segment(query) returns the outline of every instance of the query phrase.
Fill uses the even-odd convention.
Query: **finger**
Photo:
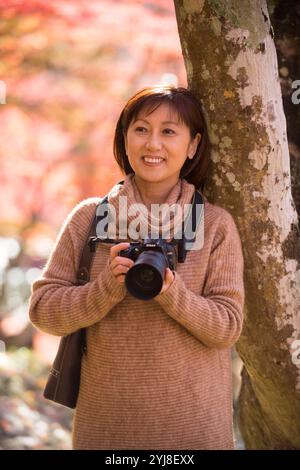
[[[125,275],[123,274],[119,274],[121,275],[116,276],[116,280],[121,284],[125,282]]]
[[[128,242],[123,242],[112,246],[110,250],[110,258],[112,259],[116,257],[120,251],[129,247],[130,243]]]
[[[174,275],[171,269],[169,268],[167,268],[166,277],[168,281],[169,281],[173,280],[174,276]]]
[[[112,259],[110,263],[111,267],[114,267],[118,265],[122,265],[124,266],[131,267],[134,263],[134,261],[128,258],[120,256],[116,256],[116,257]]]
[[[114,262],[115,260],[116,264],[119,264],[130,267],[134,265],[134,261],[132,259],[120,256],[118,256],[114,258]]]
[[[130,268],[129,266],[119,265],[117,265],[114,269],[113,267],[113,272],[115,276],[122,274],[126,274]]]

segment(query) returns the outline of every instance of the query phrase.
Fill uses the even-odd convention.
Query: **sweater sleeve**
[[[119,302],[123,299],[126,293],[124,286],[117,281],[111,272],[108,259],[106,266],[96,279],[83,285],[76,285],[76,274],[79,264],[83,242],[85,241],[91,218],[94,214],[94,208],[89,207],[89,219],[86,214],[88,208],[83,208],[69,216],[63,225],[42,274],[41,279],[36,280],[32,285],[29,303],[29,317],[34,326],[47,333],[60,336],[64,336],[84,327],[88,327],[99,321]],[[77,230],[82,230],[81,243],[77,246],[72,238],[70,227],[75,224]]]
[[[208,347],[221,349],[231,347],[238,339],[242,330],[244,297],[243,270],[244,263],[240,238],[233,219],[229,213],[226,212],[219,224],[209,259],[205,285],[201,296],[196,294],[187,288],[180,275],[176,271],[174,281],[167,290],[155,298],[170,316],[184,327],[201,342]]]

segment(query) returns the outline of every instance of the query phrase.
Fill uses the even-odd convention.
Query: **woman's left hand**
[[[160,292],[160,294],[167,290],[170,286],[171,285],[175,278],[175,277],[173,273],[170,268],[167,268],[165,272],[165,276],[162,288]]]

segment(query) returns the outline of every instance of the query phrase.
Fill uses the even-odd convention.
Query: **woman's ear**
[[[202,137],[200,133],[197,133],[196,135],[189,145],[188,156],[191,160],[193,158],[196,152],[198,145],[200,142]]]

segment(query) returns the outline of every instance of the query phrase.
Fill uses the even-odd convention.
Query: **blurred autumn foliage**
[[[168,74],[174,74],[182,86],[186,79],[172,0],[141,1],[87,0],[68,1],[55,0],[48,3],[42,0],[22,1],[0,0],[1,17],[0,22],[0,45],[1,49],[0,78],[6,85],[6,104],[1,106],[1,136],[0,141],[1,193],[0,230],[3,235],[20,234],[25,240],[37,231],[53,237],[67,213],[78,201],[91,196],[102,195],[122,176],[113,160],[112,143],[115,123],[125,102],[138,88],[168,79]]]

